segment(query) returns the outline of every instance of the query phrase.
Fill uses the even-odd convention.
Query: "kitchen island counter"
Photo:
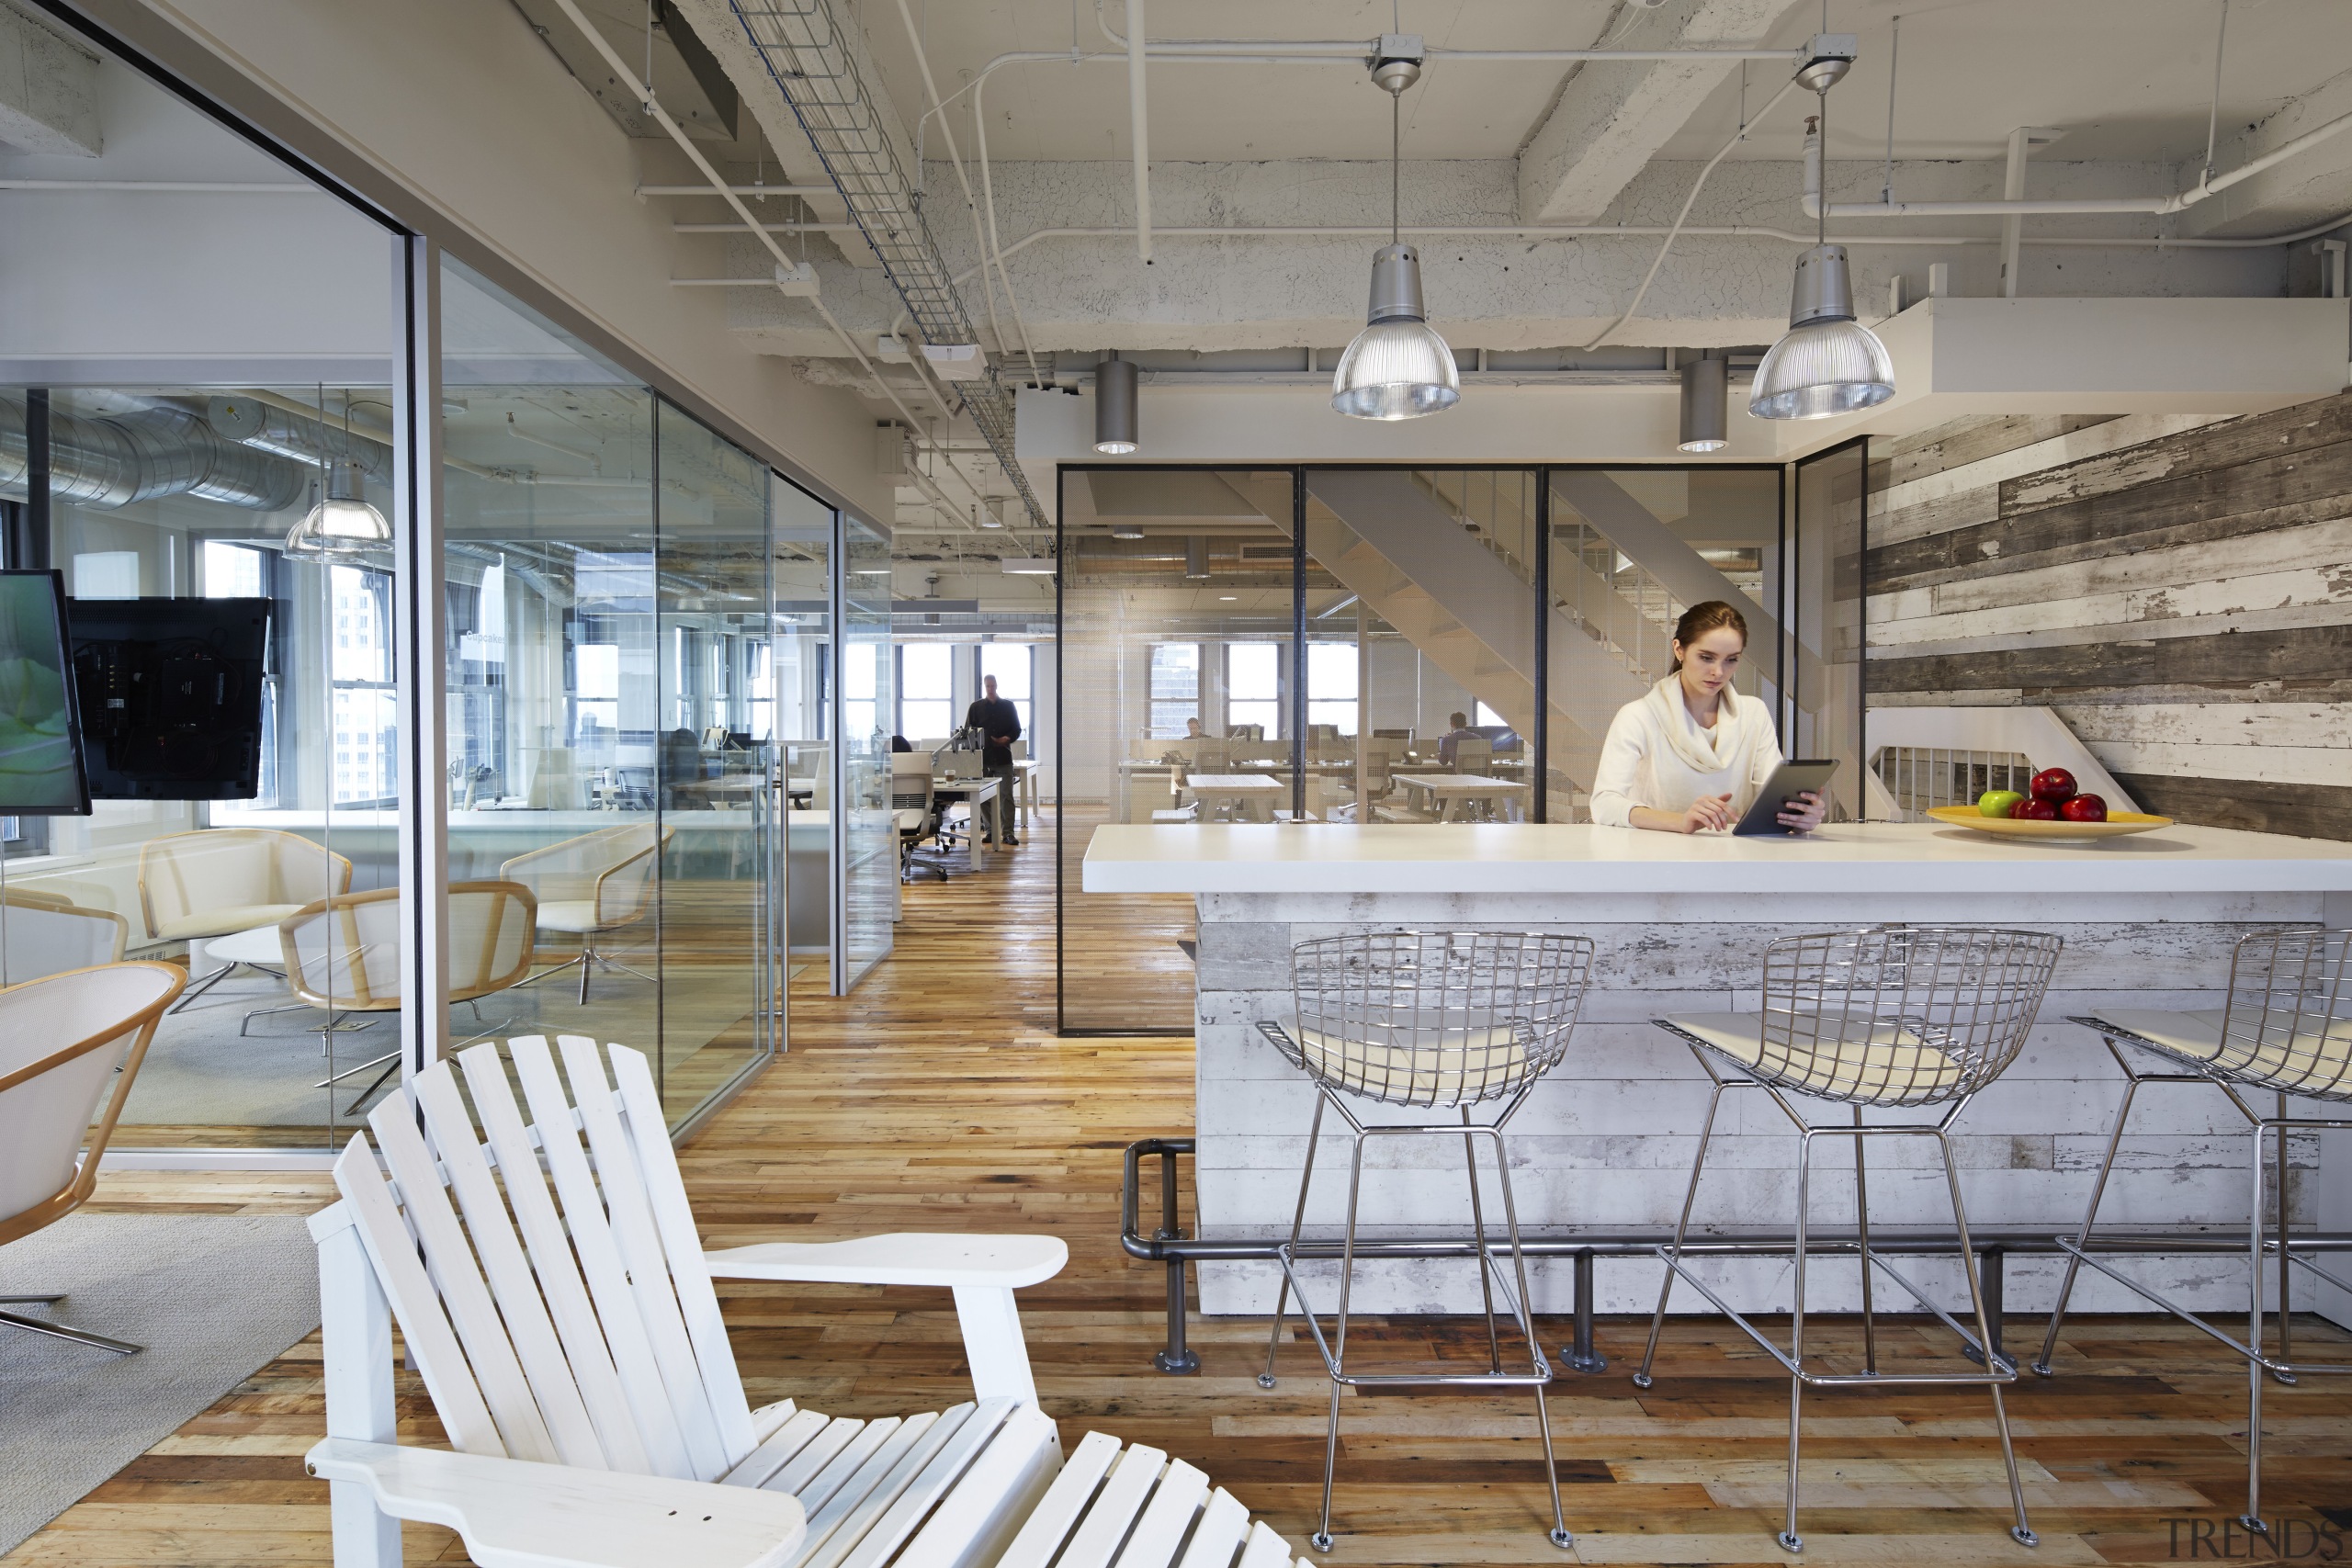
[[[2087,844],[2007,841],[1939,824],[1837,824],[1804,840],[1687,837],[1595,826],[1483,825],[1109,826],[1095,831],[1082,871],[1087,892],[1192,894],[1197,913],[1195,1189],[1204,1231],[1263,1236],[1287,1232],[1313,1107],[1312,1088],[1257,1032],[1260,1020],[1290,1021],[1290,950],[1296,942],[1353,931],[1487,928],[1583,933],[1597,943],[1592,984],[1565,1060],[1537,1086],[1511,1125],[1514,1186],[1522,1221],[1534,1227],[1665,1228],[1679,1211],[1708,1093],[1690,1052],[1650,1024],[1660,1014],[1757,1008],[1764,948],[1778,936],[1889,922],[2005,925],[2052,931],[2066,944],[2037,1027],[2015,1065],[1969,1105],[1953,1135],[1973,1224],[2054,1233],[2077,1224],[2122,1083],[2097,1036],[2066,1017],[2112,1007],[2220,1007],[2237,937],[2281,922],[2352,924],[2352,845],[2183,825]],[[2182,1089],[2143,1097],[2103,1215],[2117,1224],[2244,1225],[2245,1135],[2218,1092]],[[1699,1229],[1791,1226],[1796,1138],[1770,1100],[1752,1094],[1727,1098],[1695,1214]],[[1467,1231],[1460,1155],[1418,1140],[1377,1142],[1363,1179],[1367,1235]],[[1900,1140],[1894,1151],[1872,1150],[1870,1192],[1873,1225],[1949,1227],[1940,1174],[1922,1141]],[[1368,1311],[1472,1311],[1476,1279],[1450,1263],[1365,1265],[1357,1296]],[[1270,1312],[1278,1276],[1271,1264],[1202,1264],[1204,1312]],[[2211,1307],[2244,1302],[2240,1273],[2191,1259],[2151,1264],[2151,1278]],[[1600,1261],[1600,1310],[1647,1311],[1660,1266],[1637,1258]],[[1758,1310],[1786,1310],[1786,1266],[1758,1260],[1721,1266],[1733,1298]],[[1850,1226],[1852,1168],[1828,1145],[1814,1180],[1815,1224]],[[1345,1185],[1345,1143],[1324,1140],[1308,1224],[1336,1228]],[[2321,1149],[2300,1145],[2289,1201],[2298,1223],[2318,1217]],[[2055,1269],[2048,1259],[2016,1261],[2012,1310],[2045,1308]],[[1814,1305],[1834,1309],[1854,1287],[1850,1264],[1816,1269]],[[1543,1265],[1535,1289],[1539,1311],[1566,1308],[1566,1265]],[[2083,1310],[2137,1310],[2140,1303],[2087,1280],[2077,1291]],[[1821,1105],[1816,1121],[1845,1120],[1844,1106]],[[1696,1292],[1677,1292],[1679,1309],[1699,1310]]]

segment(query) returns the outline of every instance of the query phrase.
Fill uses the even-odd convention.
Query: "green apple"
[[[2011,816],[2017,805],[2026,797],[2021,793],[2012,790],[1999,789],[1985,792],[1980,798],[1977,805],[1980,814],[1987,818],[2006,818]]]

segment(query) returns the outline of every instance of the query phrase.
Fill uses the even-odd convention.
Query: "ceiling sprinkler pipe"
[[[2125,214],[2165,215],[2175,214],[2352,128],[2351,113],[2319,127],[2220,177],[2203,180],[2190,189],[2169,196],[2142,197],[1908,202],[1829,203],[1826,211],[1830,218],[1871,218]],[[1808,172],[1804,210],[1808,219],[1821,217],[1821,187],[1817,170],[1818,150],[1809,140],[1807,147]]]

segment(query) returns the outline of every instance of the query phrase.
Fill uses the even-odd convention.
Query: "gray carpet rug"
[[[0,1295],[66,1291],[68,1299],[52,1306],[10,1306],[23,1316],[47,1316],[146,1348],[126,1357],[0,1325],[0,1553],[6,1552],[319,1325],[315,1253],[300,1216],[100,1215],[85,1213],[0,1248]]]
[[[363,1071],[330,1091],[315,1086],[332,1071],[353,1069],[396,1048],[396,1020],[378,1014],[370,1026],[334,1035],[332,1058],[322,1055],[322,1012],[307,1008],[253,1018],[247,1033],[239,1033],[248,1010],[287,1004],[284,982],[256,970],[241,970],[162,1021],[124,1111],[125,1124],[311,1126],[328,1123],[332,1092],[334,1121],[339,1125],[379,1074]],[[577,1032],[652,1052],[660,1036],[664,1059],[673,1068],[741,1022],[754,1002],[749,968],[700,971],[675,965],[664,997],[654,985],[632,976],[596,975],[587,1005],[577,1003],[577,971],[450,1009],[452,1039]],[[622,961],[650,971],[646,955],[629,953]],[[346,1024],[370,1024],[370,1014],[350,1014]]]

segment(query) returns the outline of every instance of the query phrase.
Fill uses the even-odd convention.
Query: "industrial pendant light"
[[[1817,244],[1800,254],[1795,268],[1790,330],[1768,351],[1752,385],[1749,412],[1758,418],[1782,420],[1826,418],[1884,403],[1894,392],[1892,359],[1876,335],[1856,321],[1847,250],[1825,240],[1828,202],[1826,181],[1817,206]],[[1821,108],[1814,131],[1820,136],[1826,169],[1826,92],[1844,73],[1849,62],[1832,57],[1811,62],[1798,79],[1818,94]]]
[[[1703,354],[1699,357],[1685,361],[1680,367],[1680,415],[1678,450],[1687,453],[1713,453],[1727,446],[1727,360],[1713,354]]]
[[[350,557],[388,547],[393,537],[390,526],[380,512],[363,499],[360,465],[355,460],[343,458],[329,462],[324,495],[288,534],[284,548],[288,554],[313,557]]]
[[[1096,367],[1094,449],[1101,454],[1121,456],[1136,453],[1139,445],[1139,423],[1136,367],[1130,362],[1122,360],[1114,350]]]
[[[1455,405],[1460,397],[1458,371],[1450,347],[1427,323],[1417,248],[1399,243],[1401,92],[1419,79],[1419,66],[1417,60],[1385,57],[1375,62],[1372,77],[1392,96],[1392,241],[1374,254],[1367,325],[1346,348],[1334,375],[1332,406],[1340,413],[1360,418],[1394,421],[1435,413]]]

